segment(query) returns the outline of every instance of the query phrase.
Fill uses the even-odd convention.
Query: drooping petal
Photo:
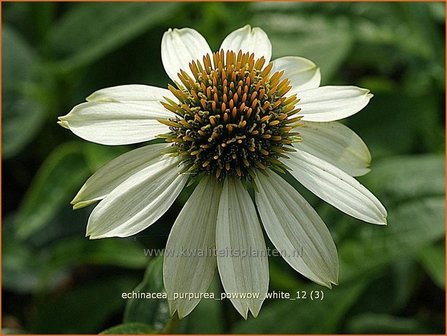
[[[154,101],[149,101],[144,104],[138,103],[104,102],[92,102],[82,103],[76,106],[66,115],[59,118],[61,124],[83,139],[100,144],[111,145],[121,145],[137,143],[147,141],[153,139],[158,135],[164,133],[169,132],[169,127],[161,123],[156,119],[167,119],[173,115],[158,102]]]
[[[180,318],[182,318],[190,313],[200,301],[198,297],[190,298],[181,295],[199,295],[207,291],[213,278],[216,266],[216,257],[214,252],[216,245],[216,225],[221,189],[220,184],[212,177],[205,177],[200,182],[178,216],[170,233],[166,247],[164,257],[163,278],[168,297],[171,313],[177,311]],[[174,292],[183,297],[173,300]]]
[[[92,239],[111,237],[126,237],[137,233],[143,230],[152,224],[157,220],[167,211],[183,188],[188,178],[186,174],[180,174],[180,167],[178,167],[178,159],[167,157],[143,169],[126,180],[105,197],[94,209],[89,218],[87,229],[87,235]]]
[[[233,295],[230,300],[242,317],[247,318],[248,310],[256,317],[261,307],[268,289],[269,275],[266,248],[262,231],[254,205],[249,194],[238,179],[232,178],[227,178],[224,183],[220,201],[218,214],[216,242],[217,250],[217,260],[220,277],[226,293]]]
[[[74,205],[74,209],[78,209],[89,205],[105,197],[117,187],[131,176],[151,165],[163,159],[163,154],[159,153],[164,149],[166,149],[169,145],[165,143],[145,146],[128,152],[114,159],[103,166],[90,177],[81,188],[71,203]]]
[[[319,87],[321,79],[321,75],[320,70],[313,62],[304,58],[300,57],[286,56],[288,57],[282,57],[277,59],[272,62],[273,64],[272,73],[279,71],[284,71],[283,77],[289,79],[292,86],[295,91],[311,89]]]
[[[167,89],[145,85],[134,84],[132,85],[124,85],[111,87],[98,90],[85,99],[88,101],[93,102],[116,102],[139,103],[145,104],[149,101],[163,101],[165,96],[176,101],[175,96]]]
[[[371,162],[371,156],[367,146],[358,135],[349,128],[340,123],[336,122],[319,123],[313,122],[302,122],[303,126],[296,129],[300,134],[302,138],[302,142],[294,143],[294,147],[309,153],[334,165],[352,176],[360,176],[370,172],[369,166]]]
[[[272,51],[272,46],[270,41],[266,33],[262,29],[257,27],[253,28],[249,25],[247,25],[234,31],[227,36],[222,43],[220,49],[227,51],[231,50],[237,53],[240,49],[243,53],[244,52],[254,53],[255,58],[265,57],[266,63],[270,62]]]
[[[212,54],[211,50],[207,42],[203,36],[195,30],[190,28],[185,28],[181,29],[170,29],[164,33],[161,44],[161,52],[162,62],[166,72],[173,82],[179,82],[178,74],[181,69],[192,75],[189,67],[189,63],[194,60],[198,60],[202,61],[202,57],[207,54]]]
[[[303,185],[317,196],[347,214],[364,221],[375,224],[386,224],[386,219],[387,213],[385,209],[378,199],[355,179],[333,165],[310,154],[303,151],[289,152],[290,159],[284,161],[291,169],[290,173]]]
[[[270,239],[277,249],[282,252],[283,258],[296,270],[313,281],[331,288],[331,283],[337,284],[338,274],[338,261],[336,248],[329,231],[322,220],[306,200],[288,183],[278,175],[270,171],[267,176],[258,173],[255,180],[257,188],[256,197],[256,205],[265,229]]]
[[[313,89],[303,90],[298,90],[294,88],[290,89],[290,94],[296,94],[300,100],[296,107],[301,109],[302,120],[306,121],[323,122],[334,121],[348,117],[358,112],[365,107],[373,96],[369,90],[351,86],[324,86]]]

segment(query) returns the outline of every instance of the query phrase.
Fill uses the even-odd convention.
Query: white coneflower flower
[[[60,124],[85,140],[108,145],[123,145],[164,138],[167,143],[148,145],[131,151],[111,161],[90,177],[73,200],[75,209],[100,201],[91,214],[87,225],[87,234],[92,239],[116,236],[125,237],[138,233],[157,221],[173,203],[189,179],[195,178],[198,184],[177,218],[169,235],[164,262],[164,282],[172,314],[177,311],[180,318],[190,313],[200,300],[200,294],[188,299],[180,293],[195,294],[206,292],[214,276],[216,263],[225,292],[235,294],[230,299],[240,314],[246,319],[249,310],[255,317],[261,308],[269,283],[268,264],[261,221],[269,238],[290,265],[304,276],[321,285],[330,286],[338,281],[338,261],[336,248],[329,231],[319,216],[298,192],[283,179],[285,170],[317,196],[349,215],[369,223],[386,224],[386,210],[374,195],[353,178],[369,171],[370,155],[367,147],[352,130],[334,121],[353,115],[367,105],[372,96],[368,90],[352,86],[320,86],[320,71],[314,63],[301,57],[283,57],[271,62],[271,44],[263,29],[246,26],[233,32],[225,38],[218,52],[213,53],[205,40],[197,31],[188,28],[168,30],[163,37],[161,45],[162,62],[167,73],[175,84],[165,89],[142,85],[124,85],[96,91],[68,114],[60,118]],[[254,191],[254,202],[247,189],[251,185]],[[256,256],[246,256],[247,251],[256,251]],[[212,250],[217,253],[199,253]]]

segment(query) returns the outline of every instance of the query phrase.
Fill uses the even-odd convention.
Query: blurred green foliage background
[[[3,49],[2,88],[3,219],[2,236],[3,318],[4,332],[27,333],[95,333],[125,323],[111,332],[247,333],[444,333],[445,314],[444,193],[444,102],[445,4],[437,3],[216,3],[3,3],[2,45]],[[95,90],[114,85],[139,83],[166,87],[169,80],[162,67],[160,56],[160,43],[163,32],[171,27],[193,27],[205,36],[214,50],[227,34],[248,23],[262,27],[270,36],[273,46],[273,56],[297,55],[309,58],[321,67],[323,84],[350,84],[368,88],[376,95],[364,110],[346,121],[367,143],[373,155],[372,172],[359,179],[388,207],[389,227],[379,227],[348,218],[303,190],[303,194],[315,207],[330,229],[338,247],[341,264],[339,285],[330,290],[312,284],[291,269],[280,257],[270,258],[270,290],[289,291],[323,289],[325,300],[266,301],[258,318],[244,321],[227,301],[202,301],[191,315],[180,321],[168,319],[166,302],[159,300],[123,300],[120,293],[137,288],[142,291],[161,291],[161,260],[144,257],[143,248],[163,248],[175,217],[191,190],[185,190],[170,211],[149,229],[133,238],[90,241],[83,236],[90,208],[73,212],[68,203],[87,177],[103,164],[128,149],[87,143],[56,124],[57,116],[64,114]],[[217,278],[211,290],[220,291],[220,283]]]

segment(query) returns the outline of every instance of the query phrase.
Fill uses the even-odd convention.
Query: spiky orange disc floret
[[[295,115],[300,111],[294,107],[298,101],[296,95],[285,97],[291,87],[288,79],[283,77],[283,71],[271,74],[273,63],[264,66],[265,62],[264,56],[256,60],[253,54],[221,50],[211,55],[204,56],[202,62],[198,60],[189,63],[192,76],[182,69],[178,75],[181,82],[176,87],[169,85],[169,89],[179,101],[177,103],[167,97],[162,104],[176,115],[168,120],[158,120],[169,127],[171,132],[165,136],[166,140],[173,143],[170,153],[181,155],[189,172],[193,174],[205,173],[214,175],[219,179],[229,176],[237,176],[241,178],[250,179],[255,169],[265,170],[268,166],[279,171],[284,167],[278,159],[285,156],[284,152],[292,150],[291,143],[299,140],[299,133],[291,131],[301,118]]]

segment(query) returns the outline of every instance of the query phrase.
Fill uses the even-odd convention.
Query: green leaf
[[[327,334],[336,333],[343,317],[348,310],[361,293],[367,283],[358,282],[349,284],[345,283],[335,287],[330,290],[324,290],[324,297],[322,301],[309,299],[311,290],[323,290],[318,286],[308,286],[298,289],[307,291],[307,299],[291,301],[288,300],[284,301],[272,302],[262,309],[259,315],[256,319],[252,319],[238,323],[232,331],[234,333],[255,333],[266,334],[270,333],[297,334],[303,333],[308,334],[316,333]]]
[[[170,318],[167,299],[128,299],[125,311],[124,318],[125,323],[139,322],[149,325],[158,332],[169,333],[171,332],[192,334],[197,333],[219,333],[223,332],[222,313],[222,302],[213,300],[202,300],[192,313],[179,322],[176,317]],[[133,293],[165,293],[162,274],[163,270],[163,257],[157,257],[151,261],[146,271],[143,281],[134,289]],[[218,297],[217,281],[215,281],[210,289]],[[206,321],[202,318],[206,315]]]
[[[40,283],[42,267],[45,263],[38,255],[39,253],[33,250],[29,244],[17,239],[11,229],[11,225],[13,220],[10,216],[3,220],[2,235],[8,238],[3,241],[2,252],[2,281],[4,288],[20,293],[29,293],[36,289]],[[54,274],[48,281],[48,286],[52,286],[58,284],[62,278],[60,272]]]
[[[159,331],[164,330],[170,319],[167,299],[157,298],[144,299],[138,298],[130,298],[127,302],[123,320],[125,323],[138,322],[144,323],[150,325],[154,330]],[[150,262],[145,273],[143,280],[133,291],[133,293],[139,293],[164,294],[163,278],[163,257],[157,257]]]
[[[98,279],[93,282],[89,282],[54,297],[43,297],[35,307],[35,314],[32,319],[31,328],[32,333],[97,333],[107,320],[124,308],[125,301],[122,298],[122,294],[132,289],[135,284],[135,279],[121,276],[117,276],[104,279]]]
[[[38,280],[37,274],[40,267],[35,263],[35,259],[33,253],[25,245],[15,241],[10,238],[4,240],[2,248],[3,259],[2,262],[2,281],[4,288],[12,289],[18,292],[26,292],[32,290],[37,286]]]
[[[42,165],[26,194],[18,212],[15,225],[15,229],[19,238],[26,239],[33,235],[37,231],[42,230],[45,225],[54,218],[57,210],[65,206],[69,208],[69,202],[89,172],[81,146],[75,142],[61,145],[55,149]]]
[[[416,254],[422,249],[444,236],[445,230],[444,224],[445,220],[444,215],[445,201],[444,197],[428,197],[407,202],[390,211],[388,221],[388,226],[382,227],[371,225],[364,227],[361,232],[361,236],[343,243],[339,249],[341,263],[340,270],[340,283],[379,268],[394,260]]]
[[[331,78],[341,64],[348,57],[352,41],[348,22],[342,18],[339,20],[329,20],[320,16],[305,16],[291,10],[291,12],[273,12],[266,16],[264,11],[254,17],[254,25],[258,25],[264,28],[268,34],[273,46],[273,54],[274,58],[286,56],[301,56],[309,59],[318,65],[321,69],[323,81],[324,82]]]
[[[355,316],[350,319],[347,325],[347,329],[348,333],[359,334],[419,334],[427,334],[436,333],[437,331],[432,328],[413,318],[407,318],[381,314],[363,314],[361,315]]]
[[[390,264],[389,267],[382,270],[389,275],[391,279],[382,282],[380,292],[385,287],[392,288],[393,292],[391,292],[388,298],[384,298],[382,302],[382,309],[383,307],[383,301],[388,301],[391,297],[390,308],[394,311],[398,311],[402,309],[407,305],[420,282],[421,276],[420,270],[415,260],[411,256],[408,258],[404,257]]]
[[[394,53],[399,50],[405,55],[410,55],[423,58],[430,58],[434,52],[433,37],[424,36],[424,34],[432,29],[433,20],[428,19],[428,4],[418,4],[416,3],[403,5],[395,3],[382,6],[378,11],[376,6],[369,4],[362,5],[363,10],[370,15],[360,16],[352,19],[357,28],[354,32],[357,40],[364,45],[380,44],[393,49]],[[410,34],[412,35],[412,39],[405,38]],[[438,33],[434,32],[432,35],[436,38]]]
[[[446,10],[445,3],[437,2],[433,2],[435,3],[427,3],[429,11],[431,12],[431,14],[435,20],[441,23],[444,23],[445,21],[445,14]]]
[[[380,193],[382,201],[387,205],[391,202],[398,203],[423,197],[444,195],[445,189],[445,184],[444,169],[445,165],[443,157],[438,155],[416,155],[411,156],[400,156],[387,159],[373,165],[371,173],[364,177],[364,181],[368,186],[370,190]]]
[[[3,27],[2,36],[3,64],[2,83],[3,110],[2,119],[2,153],[4,158],[8,158],[16,154],[27,144],[31,141],[41,127],[45,117],[44,109],[40,103],[36,102],[30,94],[28,89],[32,84],[35,79],[35,75],[34,71],[37,62],[37,58],[32,49],[19,33],[7,25]]]
[[[429,246],[422,250],[419,255],[419,259],[425,269],[432,279],[435,284],[441,288],[445,289],[445,246],[440,244],[436,245]]]
[[[270,281],[269,288],[274,290],[291,291],[298,287],[302,284],[299,279],[296,275],[295,271],[291,269],[289,264],[281,257],[269,257],[269,267]]]
[[[126,324],[121,324],[103,331],[99,334],[154,334],[155,332],[153,328],[145,324],[141,323],[124,323]]]
[[[174,14],[180,3],[85,3],[78,4],[56,23],[51,38],[54,49],[58,51],[63,60],[55,65],[62,71],[69,71],[74,68],[92,63],[101,57],[123,45],[149,29],[159,24]],[[153,47],[149,45],[147,49]]]
[[[413,103],[415,99],[406,95],[399,91],[392,94],[378,94],[374,96],[366,108],[356,115],[349,119],[347,125],[357,132],[368,145],[372,152],[373,159],[372,166],[372,172],[375,168],[375,164],[374,160],[381,156],[387,156],[394,155],[398,153],[409,153],[412,147],[416,129],[415,125],[413,121],[420,112]],[[380,125],[377,123],[380,119]]]
[[[112,265],[127,268],[140,268],[145,266],[148,260],[144,255],[143,247],[135,240],[124,238],[119,238],[99,240],[90,240],[84,237],[76,237],[66,239],[51,248],[51,255],[48,261],[48,267],[56,269],[62,267],[70,267],[83,264]]]
[[[22,37],[20,33],[16,31],[12,27],[5,25],[2,32],[2,44],[3,54],[4,70],[2,74],[3,76],[3,88],[16,88],[20,86],[21,82],[31,80],[33,73],[36,59],[36,55],[26,40]]]
[[[89,143],[85,147],[85,151],[86,161],[89,168],[91,172],[94,172],[100,168],[109,161],[114,159],[128,151],[133,149],[128,147],[120,146],[121,147],[104,146],[93,143]]]
[[[391,314],[402,311],[410,301],[415,291],[420,284],[421,276],[420,268],[418,268],[416,262],[412,259],[406,258],[389,264],[388,266],[376,271],[372,274],[357,278],[353,281],[369,282],[367,287],[357,301],[350,311],[350,314],[355,315],[370,313]]]
[[[53,238],[54,234],[61,235],[71,232],[80,224],[80,217],[86,224],[86,211],[78,211],[75,216],[70,206],[70,202],[89,174],[110,159],[119,155],[124,150],[99,146],[95,144],[74,142],[63,144],[56,148],[46,159],[39,169],[20,206],[15,222],[15,229],[19,239],[31,239],[39,244],[46,243],[46,238]],[[51,232],[45,232],[41,229],[51,226]],[[69,228],[61,229],[62,224],[71,224]]]
[[[50,244],[34,246],[22,240],[17,239],[10,229],[11,219],[7,219],[4,223],[3,234],[9,238],[3,243],[3,269],[2,276],[4,287],[22,293],[28,293],[37,289],[42,290],[49,290],[54,288],[67,278],[70,271],[75,267],[87,265],[102,265],[115,266],[130,269],[139,269],[146,266],[148,259],[144,255],[143,247],[135,239],[119,239],[89,240],[81,235],[70,238],[63,238],[54,241]]]

